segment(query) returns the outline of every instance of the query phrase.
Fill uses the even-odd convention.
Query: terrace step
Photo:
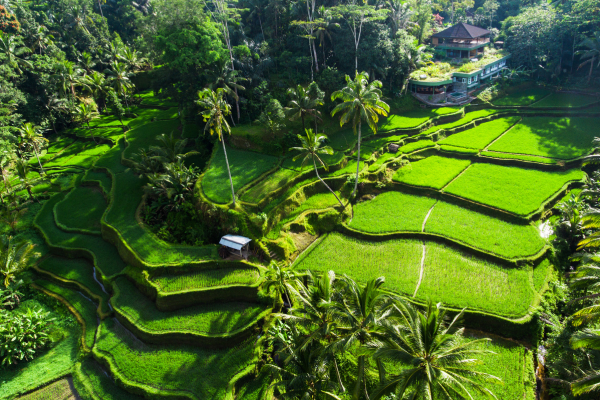
[[[110,299],[118,321],[136,336],[147,343],[162,344],[166,343],[216,347],[230,347],[240,343],[250,336],[261,320],[265,318],[271,311],[266,305],[246,302],[233,302],[199,305],[168,312],[158,310],[153,302],[145,296],[126,277],[119,277],[114,280],[113,285],[114,296]]]
[[[248,341],[233,348],[226,349],[202,348],[183,345],[164,345],[160,346],[143,343],[115,319],[107,319],[100,324],[93,352],[94,358],[110,371],[118,385],[135,394],[151,393],[153,398],[163,397],[196,400],[222,400],[230,394],[233,386],[237,380],[252,371],[258,356],[255,351],[256,342]]]
[[[102,367],[99,363],[92,358],[89,357],[84,359],[81,363],[76,364],[73,372],[74,384],[79,394],[86,399],[95,400],[142,400],[143,398],[135,394],[129,392],[117,385],[114,379],[107,370]]]

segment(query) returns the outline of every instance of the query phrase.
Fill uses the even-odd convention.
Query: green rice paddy
[[[88,186],[78,186],[67,195],[64,200],[57,204],[55,208],[56,217],[58,222],[69,229],[72,229],[76,231],[91,232],[100,234],[101,224],[101,218],[107,206],[104,195],[98,187]]]
[[[514,91],[500,98],[493,100],[492,103],[499,106],[525,106],[530,105],[535,102],[540,100],[552,93],[550,90],[540,86],[530,86],[523,89]]]
[[[501,118],[488,122],[483,123],[471,129],[454,134],[438,142],[441,144],[467,148],[483,149],[494,140],[501,135],[518,121],[520,117],[508,117],[506,118]]]
[[[414,162],[407,166],[403,167],[396,172],[393,177],[394,181],[414,186],[425,187],[436,189],[442,189],[447,185],[471,164],[470,160],[457,159],[438,156],[433,156]]]
[[[561,190],[567,183],[582,180],[585,173],[577,169],[561,172],[549,172],[488,164],[478,163],[472,165],[459,177],[448,185],[443,191],[472,201],[503,210],[525,217],[539,209],[543,203],[551,198]]]
[[[438,107],[440,108],[417,110],[411,111],[400,114],[392,114],[380,124],[380,129],[383,131],[389,131],[399,129],[404,129],[416,127],[429,120],[429,119],[444,115],[453,114],[459,112],[461,108],[447,107]]]
[[[598,97],[579,94],[571,93],[562,93],[556,92],[538,102],[533,104],[534,107],[567,107],[571,108],[576,107],[582,107],[600,101]]]
[[[257,269],[251,268],[219,268],[221,269],[203,270],[191,273],[174,275],[166,275],[157,277],[152,280],[164,293],[173,293],[191,290],[236,285],[254,285],[259,281],[260,275]]]
[[[524,117],[522,121],[489,147],[490,151],[520,154],[554,158],[567,160],[585,155],[592,150],[592,141],[597,134],[596,129],[600,122],[599,118],[567,117],[558,118],[538,117]]]

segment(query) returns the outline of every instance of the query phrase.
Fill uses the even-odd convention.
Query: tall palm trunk
[[[343,204],[337,195],[335,193],[325,182],[320,176],[318,172],[318,169],[315,161],[315,157],[313,154],[313,163],[315,170],[316,174],[318,178],[327,188],[335,197],[336,199],[339,203],[342,208],[345,206]]]
[[[351,196],[352,198],[355,196],[357,189],[358,181],[359,177],[360,163],[360,156],[361,136],[361,128],[362,120],[359,120],[358,137],[358,141],[357,146],[358,144],[357,151],[358,154],[357,159],[357,163],[356,178],[353,192]]]
[[[37,160],[40,167],[41,173],[44,174],[45,174],[44,170],[40,161],[39,155],[38,153],[37,146],[34,144],[33,148],[36,155]]]
[[[230,182],[231,187],[232,197],[233,206],[235,209],[235,197],[234,188],[231,175],[230,168],[226,151],[226,148],[223,137],[221,140],[223,147],[226,164]]]
[[[360,400],[361,384],[364,378],[365,357],[366,356],[362,355],[358,357],[358,370],[356,383],[352,394],[352,400]]]
[[[103,12],[102,12],[100,0],[98,0],[98,4],[100,12],[100,13],[103,19]]]
[[[590,68],[588,76],[588,81],[587,79],[588,84],[590,82],[593,70],[594,63],[595,61],[595,57],[592,57],[590,64]]]

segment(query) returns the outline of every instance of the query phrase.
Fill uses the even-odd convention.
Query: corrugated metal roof
[[[487,34],[491,33],[489,30],[463,23],[459,23],[433,35],[432,37],[441,38],[477,38]]]
[[[243,246],[244,246],[249,243],[252,239],[246,237],[235,235],[229,235],[229,234],[222,237],[219,243],[220,244],[237,250],[241,250]]]

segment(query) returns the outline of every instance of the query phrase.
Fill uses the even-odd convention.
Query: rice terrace
[[[243,400],[567,400],[599,398],[600,360],[600,253],[600,21],[597,4],[590,0],[525,4],[495,0],[475,1],[302,2],[201,0],[0,2],[0,400],[125,400],[134,399]]]

